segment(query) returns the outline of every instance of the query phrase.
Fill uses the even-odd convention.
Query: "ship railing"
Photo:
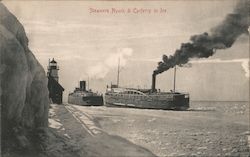
[[[151,96],[147,95],[133,94],[116,93],[109,93],[106,95],[115,96],[118,98],[129,99],[148,100],[160,100],[173,99],[174,96],[172,95],[149,95]]]
[[[136,96],[141,97],[150,97],[147,95],[134,94],[120,93],[106,93],[106,95],[116,96],[120,96],[129,97],[127,96],[132,97]]]

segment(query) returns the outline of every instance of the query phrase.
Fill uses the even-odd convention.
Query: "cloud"
[[[157,63],[161,58],[130,58],[129,61],[142,62],[153,62]]]
[[[214,59],[210,60],[206,59],[193,60],[189,62],[193,64],[206,63],[241,63],[241,65],[245,73],[245,75],[248,79],[249,77],[249,68],[250,70],[249,63],[249,59],[247,58],[244,58],[240,59],[236,59],[228,60]]]
[[[240,59],[225,60],[217,59],[206,59],[192,60],[189,62],[190,64],[186,66],[187,65],[182,65],[185,67],[191,67],[193,63],[194,64],[211,63],[241,63],[241,65],[245,73],[245,75],[248,79],[249,77],[250,63],[248,58],[242,58]],[[138,62],[136,61],[149,62],[156,62],[156,64],[159,59],[160,58],[151,58],[153,59],[143,58],[138,59],[134,58],[128,59],[131,61],[135,61]]]
[[[245,75],[248,79],[249,78],[249,74],[250,64],[249,60],[245,60],[244,62],[243,60],[241,65],[243,69],[245,71]]]
[[[50,21],[42,20],[44,21],[38,20],[26,20],[20,19],[27,29],[34,31],[45,32],[50,32],[53,30],[55,30],[63,32],[69,31],[70,33],[72,30],[79,29],[77,30],[84,29],[108,29],[112,30],[113,28],[113,26],[107,26],[103,25],[91,24],[81,23],[81,21]]]
[[[112,53],[110,54],[105,58],[104,59],[97,62],[96,65],[92,66],[88,68],[85,75],[86,75],[91,78],[102,79],[113,69],[117,68],[118,66],[118,60],[120,60],[120,66],[122,67],[126,65],[128,59],[133,53],[133,49],[129,48],[118,48],[116,53]]]

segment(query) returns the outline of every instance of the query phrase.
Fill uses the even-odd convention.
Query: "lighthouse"
[[[60,104],[62,104],[62,100],[64,88],[59,84],[59,77],[58,75],[59,67],[53,57],[52,61],[49,60],[48,70],[47,74],[48,80],[48,84],[49,96],[51,103]]]
[[[59,66],[57,66],[57,63],[54,59],[54,57],[51,62],[49,59],[48,72],[47,74],[49,78],[49,76],[52,77],[58,82],[59,80],[58,74]]]

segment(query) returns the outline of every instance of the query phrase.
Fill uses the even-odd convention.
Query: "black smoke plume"
[[[191,36],[190,42],[186,43],[182,43],[180,49],[177,49],[174,54],[169,56],[163,55],[162,61],[159,62],[157,68],[153,74],[156,75],[161,73],[177,65],[182,65],[188,62],[190,58],[206,58],[213,55],[217,49],[223,49],[230,48],[239,36],[245,33],[248,33],[248,29],[250,22],[249,18],[250,8],[250,0],[239,1],[233,13],[227,15],[223,22],[215,28],[211,29],[211,34],[205,33],[198,35]]]

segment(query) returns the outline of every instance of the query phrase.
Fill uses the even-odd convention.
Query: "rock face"
[[[15,150],[22,150],[20,151],[36,148],[33,146],[42,146],[40,142],[44,140],[48,126],[48,106],[49,102],[47,84],[47,78],[44,70],[28,47],[28,40],[23,27],[14,15],[10,13],[4,5],[0,2],[0,60],[1,58],[0,67],[0,83],[1,107],[1,144],[2,152],[14,149]]]

